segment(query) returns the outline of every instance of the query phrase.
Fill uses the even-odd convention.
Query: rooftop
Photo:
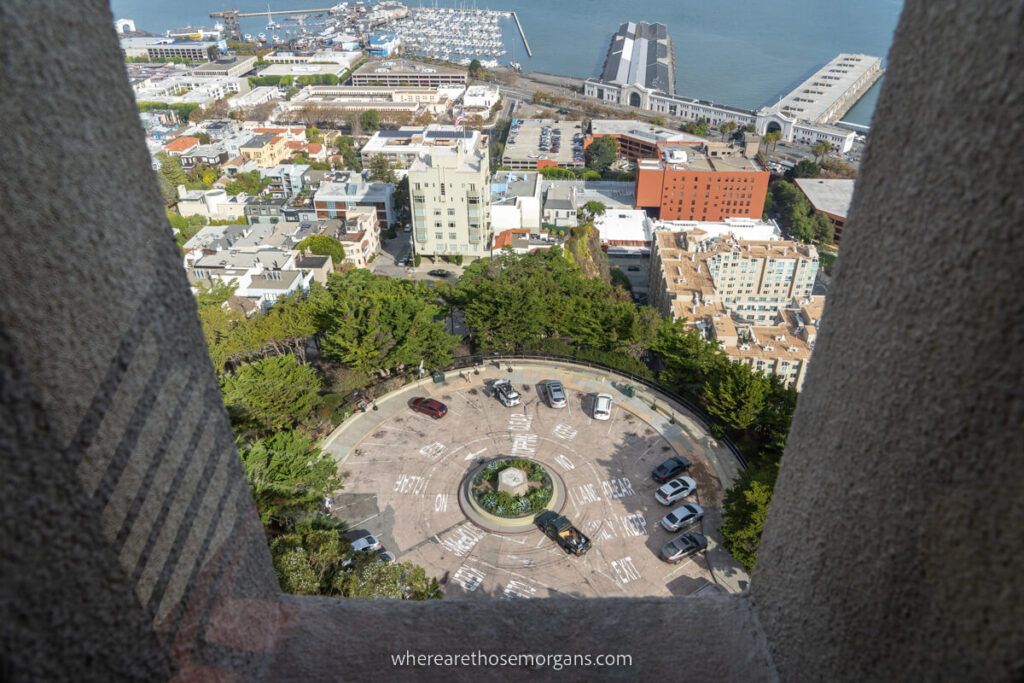
[[[254,66],[257,60],[255,56],[226,56],[213,61],[202,64],[194,68],[192,72],[206,72],[226,74],[230,71],[238,67],[249,66]]]
[[[881,58],[862,54],[841,53],[768,109],[781,112],[800,119],[820,123],[828,123],[830,109],[841,98],[866,74],[881,67]]]
[[[163,149],[168,152],[184,152],[200,144],[200,140],[198,138],[189,136],[183,136],[174,139],[163,146]]]
[[[595,136],[605,135],[628,136],[653,144],[662,143],[675,143],[691,145],[705,144],[706,138],[652,124],[647,121],[607,119],[593,119],[591,123],[591,134]]]
[[[666,26],[661,23],[635,22],[626,22],[621,25],[616,33],[612,36],[605,62],[602,79],[608,82],[623,84],[635,84],[669,93],[674,93],[675,62],[671,40]]]
[[[532,197],[538,195],[538,187],[541,177],[539,173],[527,171],[501,171],[494,174],[491,185],[492,201],[497,201],[510,197],[521,197],[525,196]]]
[[[855,179],[832,179],[798,178],[795,182],[808,199],[815,209],[845,221],[852,200],[855,187]]]
[[[502,158],[503,164],[522,163],[535,164],[539,162],[549,161],[561,166],[582,166],[585,161],[583,149],[583,129],[581,121],[544,119],[521,119],[513,118]]]

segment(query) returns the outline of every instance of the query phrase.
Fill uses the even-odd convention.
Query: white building
[[[279,88],[271,86],[259,86],[243,94],[239,94],[229,98],[228,103],[229,108],[233,109],[257,106],[281,98],[281,93]]]
[[[240,222],[245,222],[245,208],[248,198],[245,194],[229,196],[224,189],[201,190],[187,190],[183,184],[177,187],[179,197],[177,207],[180,214],[185,217],[198,215],[214,220],[236,220]]]
[[[497,86],[477,85],[473,85],[466,88],[462,98],[463,107],[470,113],[487,112],[500,101],[500,91]]]
[[[433,138],[428,150],[421,153],[409,168],[408,175],[411,199],[414,247],[418,254],[434,257],[458,255],[472,259],[489,255],[492,238],[489,213],[490,195],[489,157],[487,149],[479,144],[479,134],[475,131],[465,131]]]
[[[495,237],[508,230],[526,229],[533,234],[539,234],[541,227],[541,213],[542,195],[541,176],[535,172],[524,172],[504,171],[495,174],[490,187],[491,196],[490,209],[491,228]]]
[[[649,251],[653,232],[653,223],[645,211],[641,209],[609,209],[594,218],[594,225],[599,234],[602,245],[646,253]]]
[[[421,154],[428,154],[435,149],[445,149],[450,147],[454,140],[465,138],[467,147],[474,148],[481,146],[481,136],[479,131],[462,129],[456,126],[432,124],[428,126],[405,126],[396,130],[378,131],[365,144],[360,152],[361,160],[364,167],[369,165],[371,159],[381,154],[399,168],[408,168]]]
[[[695,221],[664,221],[654,220],[653,225],[653,230],[683,233],[702,234],[705,239],[719,238],[730,234],[739,240],[748,241],[769,241],[782,239],[781,231],[777,223],[772,220],[765,221],[746,218],[728,218],[719,222]]]

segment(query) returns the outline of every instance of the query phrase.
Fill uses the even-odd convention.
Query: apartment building
[[[275,135],[268,133],[255,136],[239,148],[240,154],[243,158],[263,168],[270,168],[281,164],[291,153],[288,147],[286,138],[282,135]]]
[[[388,225],[395,221],[392,200],[394,188],[391,183],[370,182],[362,172],[346,171],[327,176],[321,181],[315,194],[313,203],[317,218],[321,220],[336,219],[344,219],[350,211],[363,206],[370,206],[376,211],[379,222],[383,225]]]
[[[754,152],[749,147],[707,142],[700,147],[689,151],[675,150],[666,151],[659,159],[643,159],[637,162],[636,193],[636,207],[645,209],[651,217],[666,220],[722,221],[727,218],[743,217],[757,219],[762,216],[770,174],[751,157]]]
[[[487,147],[475,144],[480,138],[464,135],[454,134],[446,138],[446,144],[435,143],[414,161],[408,172],[411,199],[414,245],[417,254],[431,257],[460,255],[469,258],[479,258],[490,254],[492,235],[489,212],[490,196],[490,177]]]
[[[364,167],[369,165],[371,159],[377,156],[384,156],[395,166],[401,168],[409,168],[418,157],[436,148],[448,148],[455,139],[465,139],[468,147],[475,148],[482,145],[482,137],[479,131],[462,129],[456,126],[431,124],[425,127],[419,126],[405,126],[395,130],[377,131],[365,144],[359,153]]]
[[[766,372],[774,373],[799,390],[812,352],[823,298],[811,296],[818,267],[818,255],[815,247],[785,240],[754,241],[737,239],[734,235],[708,232],[697,227],[687,231],[656,230],[653,237],[649,294],[651,303],[667,316],[689,322],[707,338],[717,340],[729,357]]]
[[[370,206],[360,206],[348,210],[344,218],[329,220],[325,222],[324,232],[340,241],[343,245],[345,252],[344,262],[359,268],[368,268],[370,261],[381,251],[380,224],[375,208]]]

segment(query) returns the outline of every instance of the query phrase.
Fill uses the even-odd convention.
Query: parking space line
[[[666,581],[671,577],[676,574],[685,567],[692,562],[694,558],[692,556],[689,558],[687,560],[681,563],[671,572],[664,577],[663,580]]]
[[[481,408],[464,396],[459,392],[455,393],[468,403],[472,407],[478,412],[483,412]]]

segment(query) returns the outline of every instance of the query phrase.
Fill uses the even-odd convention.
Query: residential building
[[[591,123],[591,129],[586,141],[587,147],[594,140],[604,137],[610,137],[616,140],[619,146],[619,156],[633,161],[640,159],[661,158],[667,150],[676,149],[689,150],[707,143],[707,139],[680,131],[658,126],[645,121],[634,120],[594,119]]]
[[[576,198],[578,190],[575,186],[570,185],[566,186],[554,186],[546,189],[543,207],[543,222],[545,227],[570,228],[578,225],[578,204]]]
[[[334,264],[331,256],[327,255],[315,255],[300,251],[294,258],[294,266],[300,270],[312,274],[312,280],[321,285],[327,285],[328,277],[334,270]]]
[[[645,211],[636,209],[613,209],[595,217],[594,225],[598,232],[603,247],[619,247],[621,251],[633,251],[641,253],[648,253],[650,248],[653,230],[653,222]]]
[[[258,134],[240,147],[241,156],[245,159],[253,162],[260,167],[267,168],[277,166],[291,154],[287,146],[287,141],[284,135],[264,134]]]
[[[500,164],[514,170],[536,170],[549,167],[581,168],[585,165],[583,128],[581,121],[542,119],[523,119],[513,118]]]
[[[377,213],[378,221],[385,226],[394,222],[394,213],[392,203],[393,185],[389,183],[372,182],[368,181],[365,174],[353,171],[336,172],[322,180],[314,196],[314,205],[318,219],[322,220],[345,218],[349,211],[361,206],[373,207]]]
[[[819,263],[816,249],[812,246],[784,240],[758,241],[738,240],[733,234],[713,235],[698,228],[687,231],[655,231],[653,236],[649,291],[651,304],[673,319],[687,321],[709,339],[716,339],[730,357],[763,371],[776,373],[789,385],[800,390],[813,347],[822,300],[811,296]]]
[[[746,156],[744,148],[708,142],[700,148],[687,152],[674,150],[666,152],[661,159],[643,159],[637,162],[636,187],[636,207],[645,209],[654,218],[665,220],[685,220],[718,221],[734,217],[761,218],[770,175],[757,161]]]
[[[224,189],[198,190],[186,190],[185,185],[177,187],[178,197],[177,209],[181,215],[187,217],[197,215],[206,217],[212,220],[229,220],[246,221],[245,211],[249,197],[243,194],[237,195],[228,195]]]
[[[491,110],[500,100],[500,90],[498,86],[480,85],[472,85],[467,87],[462,97],[462,105],[468,115],[478,114],[482,116],[486,119]]]
[[[306,180],[310,166],[306,164],[283,164],[267,169],[261,169],[261,176],[270,182],[265,191],[273,197],[293,197],[306,188]]]
[[[782,234],[776,221],[745,218],[727,218],[722,221],[714,222],[688,221],[663,221],[657,220],[653,222],[653,230],[658,231],[667,231],[681,233],[692,233],[696,235],[703,235],[703,239],[719,238],[730,235],[741,241],[761,241],[782,240]]]
[[[495,256],[508,251],[517,254],[525,254],[549,249],[554,246],[559,246],[564,242],[559,238],[545,234],[532,233],[528,228],[506,230],[495,236],[490,255]]]
[[[325,220],[324,233],[336,238],[343,244],[345,251],[344,262],[359,268],[366,268],[375,256],[380,253],[380,225],[375,208],[367,205],[348,210],[344,218]]]
[[[217,166],[227,161],[229,157],[227,152],[223,146],[219,144],[210,144],[195,146],[187,152],[180,154],[183,169],[191,169],[198,165]]]
[[[373,86],[400,87],[417,86],[422,87],[459,86],[465,87],[468,78],[466,70],[437,65],[428,65],[404,59],[370,60],[351,75],[352,86]]]
[[[794,181],[816,211],[826,216],[832,223],[834,227],[834,241],[838,244],[841,239],[855,187],[855,179],[835,179],[799,178]]]
[[[466,147],[477,148],[483,144],[483,138],[478,130],[464,130],[457,126],[432,124],[425,127],[419,126],[407,126],[394,130],[377,131],[364,145],[360,151],[361,162],[365,168],[375,156],[382,155],[398,168],[409,168],[420,155],[429,153],[435,149],[447,149],[457,140],[466,140]]]
[[[408,172],[412,214],[414,245],[416,253],[426,256],[460,256],[474,259],[490,254],[492,235],[489,217],[490,187],[489,155],[486,146],[473,144],[480,138],[467,135],[450,136],[445,144],[434,144],[414,161]]]
[[[283,197],[262,196],[260,197],[249,197],[244,208],[245,219],[251,224],[264,223],[276,223],[284,221],[284,211],[288,202],[287,198]]]
[[[528,233],[539,233],[541,225],[542,188],[540,175],[535,172],[502,171],[495,174],[490,186],[490,217],[492,231],[496,237],[506,230],[525,229]]]
[[[199,138],[188,136],[182,136],[174,139],[163,145],[162,150],[167,154],[171,156],[181,156],[190,152],[198,148],[201,144]]]
[[[192,76],[203,77],[241,77],[254,69],[257,61],[256,56],[222,56],[215,60],[196,67],[191,70]]]

